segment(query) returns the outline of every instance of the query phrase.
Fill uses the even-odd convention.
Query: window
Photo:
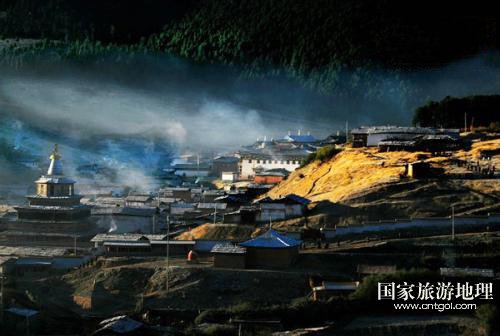
[[[257,160],[257,164],[260,164],[260,160]]]
[[[290,160],[288,160],[287,159],[286,164],[290,164]]]
[[[249,158],[248,163],[250,163],[251,165],[252,161],[251,158],[250,160]]]

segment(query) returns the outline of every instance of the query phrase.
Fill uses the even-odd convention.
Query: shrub
[[[201,330],[202,334],[202,335],[213,336],[226,336],[237,335],[237,328],[234,326],[230,325],[212,324],[214,325],[209,325]]]
[[[227,312],[223,310],[213,309],[209,309],[202,311],[194,320],[195,324],[212,323],[216,323],[225,322],[228,318],[228,314]]]
[[[314,153],[310,153],[303,161],[301,165],[301,167],[303,167],[310,163],[311,163],[315,161],[326,162],[332,158],[340,152],[341,150],[335,147],[337,146],[333,145],[327,145],[329,146],[322,147],[319,149]]]
[[[486,335],[490,334],[494,323],[497,317],[497,311],[496,306],[490,304],[486,304],[478,307],[478,308],[475,312],[476,317],[479,319],[481,326],[485,329]]]

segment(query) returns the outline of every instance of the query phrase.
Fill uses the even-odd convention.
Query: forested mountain
[[[413,120],[413,124],[418,124],[422,126],[464,128],[467,123],[467,128],[481,127],[499,128],[500,95],[489,95],[487,96],[472,96],[460,98],[446,97],[438,102],[432,101],[416,109]]]
[[[201,62],[220,62],[228,64],[244,64],[257,68],[261,66],[274,66],[287,67],[299,72],[336,69],[341,65],[358,66],[371,62],[390,67],[418,67],[445,63],[483,50],[499,47],[496,12],[484,7],[413,0],[407,1],[382,0],[376,1],[346,0],[179,0],[110,0],[106,1],[90,0],[0,0],[0,36],[69,40],[86,39],[131,44],[139,42],[143,38],[150,38],[149,49],[164,50]]]

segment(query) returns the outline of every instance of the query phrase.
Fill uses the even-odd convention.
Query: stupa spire
[[[54,149],[51,154],[50,157],[51,162],[47,172],[47,175],[63,175],[62,162],[61,164],[60,158],[61,160],[61,156],[59,153],[58,144],[54,144]]]

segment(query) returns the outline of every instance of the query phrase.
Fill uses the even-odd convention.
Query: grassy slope
[[[413,162],[426,153],[391,152],[379,154],[376,149],[352,148],[346,150],[326,163],[315,162],[291,174],[289,178],[270,191],[268,196],[277,197],[292,193],[309,198],[315,203],[316,207],[312,214],[329,214],[333,223],[343,223],[369,219],[371,220],[399,218],[413,216],[448,216],[452,203],[456,208],[458,213],[462,212],[466,213],[487,206],[492,210],[497,208],[500,201],[500,183],[496,180],[486,179],[478,180],[432,179],[412,180],[401,177],[406,162]],[[457,152],[456,156],[465,159],[477,159],[482,151],[500,147],[500,139],[475,143],[470,151]],[[451,166],[446,158],[428,158],[433,165],[445,168],[448,174],[456,168]],[[500,156],[493,157],[493,164],[500,164]]]

